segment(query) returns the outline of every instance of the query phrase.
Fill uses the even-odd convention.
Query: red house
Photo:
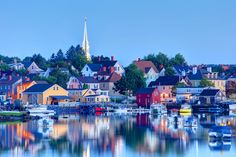
[[[142,88],[138,90],[136,94],[136,101],[137,105],[143,107],[147,107],[149,108],[151,104],[160,103],[160,96],[159,92],[157,88]]]

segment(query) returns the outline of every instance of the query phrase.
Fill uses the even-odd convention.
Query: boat
[[[224,151],[222,150],[226,151],[229,151],[231,147],[231,140],[209,140],[208,147],[209,145],[210,150],[215,151]]]
[[[114,108],[114,112],[120,114],[127,114],[128,112],[128,108],[124,107],[116,107],[118,108]]]
[[[39,106],[29,107],[25,110],[28,111],[31,117],[32,116],[37,116],[42,117],[47,116],[51,116],[55,115],[56,112],[53,110],[48,110],[46,105],[37,105]]]
[[[192,113],[192,109],[190,105],[186,104],[182,105],[181,106],[181,107],[179,111],[180,113],[185,114],[186,113],[187,114],[191,114]]]
[[[151,114],[161,114],[159,115],[163,114],[167,114],[167,109],[165,105],[161,104],[153,104],[150,106]]]
[[[227,126],[214,126],[209,130],[208,135],[208,137],[211,139],[230,139],[232,135],[232,132],[231,127]]]

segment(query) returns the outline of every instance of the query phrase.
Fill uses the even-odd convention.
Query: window
[[[86,71],[88,71],[88,67],[86,67]]]
[[[99,102],[99,98],[97,98],[98,103]]]
[[[117,70],[120,71],[120,67],[117,67]]]
[[[163,90],[165,90],[165,86],[163,86]]]

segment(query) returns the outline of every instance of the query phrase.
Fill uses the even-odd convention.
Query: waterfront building
[[[22,99],[22,93],[29,88],[35,84],[36,84],[36,82],[29,79],[31,78],[27,77],[23,77],[22,80],[22,82],[17,85],[17,90],[16,94],[15,99]]]
[[[173,92],[173,86],[174,88],[177,84],[182,83],[186,85],[187,85],[187,83],[183,77],[175,76],[160,76],[156,81],[152,81],[149,85],[149,87],[152,87],[157,88],[160,94],[160,99],[162,103],[175,102],[176,102],[176,98]]]
[[[224,100],[226,99],[224,98],[226,98],[224,93],[218,89],[210,88],[206,89],[205,89],[200,93],[199,98],[199,100],[201,104],[213,104],[218,103]]]
[[[18,76],[11,75],[7,76],[3,75],[1,79],[0,80],[0,92],[5,93],[7,99],[11,99],[13,103],[13,101],[17,98],[17,86],[22,83],[22,78]]]
[[[176,102],[179,103],[185,102],[190,103],[195,103],[198,99],[200,94],[204,89],[204,87],[194,87],[190,86],[192,87],[177,87],[176,90]]]
[[[159,73],[155,65],[150,61],[148,61],[140,60],[140,58],[136,61],[134,61],[134,63],[137,67],[139,69],[143,72],[144,76],[144,77],[146,80],[146,85],[147,87],[150,83],[150,82],[154,81],[159,77]]]
[[[41,104],[46,105],[53,104],[57,104],[60,102],[64,102],[68,100],[69,99],[68,95],[68,91],[56,84],[35,84],[23,92],[23,98],[22,100],[24,104]]]
[[[160,103],[161,99],[160,101],[160,94],[157,88],[142,88],[138,90],[136,94],[136,102],[138,106],[145,107],[150,107],[150,105],[158,103]]]

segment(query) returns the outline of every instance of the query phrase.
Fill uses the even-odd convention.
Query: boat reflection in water
[[[235,140],[232,135],[235,133],[235,117],[202,114],[181,116],[177,113],[172,114],[152,115],[147,114],[127,115],[120,115],[112,114],[109,116],[104,115],[96,116],[70,115],[60,115],[57,120],[47,119],[42,119],[37,121],[0,123],[0,128],[0,150],[0,155],[5,156],[85,156],[152,156],[205,156],[206,154],[214,156],[222,156],[222,151],[227,156],[233,156],[236,152]],[[217,127],[231,127],[232,138],[213,138],[209,139],[209,135],[210,131],[215,131]]]

